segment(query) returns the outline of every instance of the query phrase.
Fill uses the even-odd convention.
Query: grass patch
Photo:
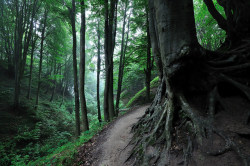
[[[128,108],[134,105],[135,105],[135,103],[139,102],[139,103],[143,102],[140,100],[144,100],[146,96],[146,87],[144,87],[144,88],[134,95],[129,101],[126,106],[126,108]],[[150,83],[150,87],[151,89],[157,87],[159,83],[159,77],[157,77],[153,79]]]

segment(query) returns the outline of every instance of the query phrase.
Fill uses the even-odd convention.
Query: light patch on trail
[[[102,150],[102,156],[98,165],[101,166],[125,166],[130,164],[126,163],[124,163],[125,161],[129,156],[132,149],[132,146],[130,146],[126,147],[131,140],[133,136],[134,135],[130,132],[132,127],[134,123],[136,123],[139,119],[145,112],[148,107],[148,105],[139,108],[130,113],[126,116],[118,120],[110,130],[108,131],[107,136],[107,141],[103,143],[101,148]]]

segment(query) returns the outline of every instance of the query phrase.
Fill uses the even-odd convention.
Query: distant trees
[[[136,10],[132,9],[132,3],[127,0],[106,0],[104,1],[94,0],[90,2],[69,0],[57,1],[25,0],[27,1],[15,0],[2,0],[0,3],[1,12],[0,13],[0,52],[1,60],[7,63],[9,74],[15,76],[15,87],[13,93],[15,110],[19,109],[20,98],[25,92],[25,97],[32,103],[36,109],[42,109],[41,105],[46,99],[50,102],[58,102],[57,96],[61,93],[60,106],[64,104],[66,95],[75,94],[75,105],[76,127],[77,135],[80,135],[80,123],[83,122],[83,131],[88,130],[88,118],[87,113],[91,111],[86,107],[91,107],[95,105],[97,109],[97,117],[100,122],[102,121],[102,108],[105,121],[109,121],[118,115],[119,107],[121,104],[121,95],[127,85],[122,82],[129,80],[127,75],[135,71],[129,71],[130,65],[137,62],[138,57],[141,57],[140,63],[135,65],[141,66],[137,72],[141,72],[146,66],[146,51],[143,50],[147,42],[145,39],[146,25],[146,19],[141,21],[142,24],[136,28],[137,21],[140,22],[140,19],[134,17],[133,11],[138,12],[139,10],[142,16],[145,9],[141,10],[141,6],[145,6],[145,1],[135,1],[140,4]],[[86,89],[86,83],[89,71],[96,67],[97,74],[95,89]],[[79,26],[76,15],[81,12],[81,26],[79,48],[77,40],[78,36]],[[96,87],[96,94],[91,95],[96,99],[92,105],[88,104],[89,94],[85,95],[89,91],[95,91]],[[143,35],[136,34],[137,29],[143,30]],[[104,94],[102,93],[103,87],[102,82],[104,76],[105,78]],[[96,56],[97,65],[95,66],[92,57]],[[86,11],[91,11],[91,14],[86,16]],[[144,86],[143,81],[139,86]],[[80,52],[80,58],[76,55]],[[122,26],[116,25],[120,22]],[[87,26],[85,20],[88,19]],[[118,45],[119,49],[114,49]],[[78,60],[80,62],[78,70]],[[144,77],[142,73],[139,77]],[[113,102],[116,97],[116,103]],[[86,28],[90,29],[86,32]],[[94,34],[91,30],[95,30]],[[44,98],[44,95],[49,96]]]
[[[33,28],[34,26],[34,21],[37,14],[38,6],[38,0],[36,0],[32,3],[29,1],[15,1],[10,2],[2,1],[1,4],[1,14],[3,17],[8,19],[2,21],[1,29],[3,33],[3,38],[5,41],[5,48],[8,58],[8,65],[10,73],[14,64],[15,78],[14,102],[14,107],[16,110],[19,106],[20,99],[20,91],[21,81],[23,77],[29,47],[31,39],[34,34]],[[3,21],[9,20],[7,24]],[[10,15],[3,16],[8,13]],[[15,18],[14,21],[11,17]]]
[[[41,76],[42,72],[43,56],[44,48],[45,32],[47,23],[48,11],[47,9],[44,10],[43,25],[41,35],[40,53],[39,69],[38,78],[38,83],[36,97],[36,108],[38,107],[39,101],[39,95],[41,84]]]
[[[38,35],[36,33],[36,27],[35,29],[33,37],[32,35],[31,44],[32,42],[31,47],[32,47],[31,50],[30,64],[29,75],[29,83],[27,97],[29,99],[31,99],[31,89],[32,81],[33,67],[34,57],[34,53],[36,46],[37,41],[38,39]]]

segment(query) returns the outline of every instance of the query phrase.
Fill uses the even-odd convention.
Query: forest
[[[82,0],[0,0],[0,166],[12,166],[32,165],[101,166],[154,166],[176,165],[193,166],[250,166],[250,21],[250,0]]]

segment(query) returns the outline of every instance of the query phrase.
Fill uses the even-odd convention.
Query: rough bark
[[[85,7],[84,0],[81,0],[81,27],[80,44],[80,97],[81,109],[82,115],[83,127],[83,131],[85,131],[89,130],[88,118],[87,115],[87,108],[85,94],[85,55],[86,57],[85,48],[85,38],[86,26],[85,11]]]
[[[156,66],[157,66],[159,73],[159,75],[160,81],[163,77],[163,65],[161,59],[161,57],[158,40],[158,32],[155,25],[156,25],[155,14],[155,10],[152,4],[152,1],[149,1],[149,16],[148,14],[149,23],[148,21],[149,27],[150,41],[152,49],[152,51],[154,55],[154,61],[156,62]]]
[[[250,92],[248,72],[250,71],[250,66],[248,63],[250,57],[249,50],[249,37],[246,35],[241,41],[239,46],[239,39],[235,37],[231,43],[238,43],[225,52],[212,52],[201,47],[197,42],[195,26],[192,0],[181,0],[177,2],[169,0],[149,0],[149,25],[152,48],[161,77],[157,93],[153,102],[139,122],[132,127],[135,134],[132,140],[134,147],[131,155],[128,160],[133,156],[135,165],[175,165],[179,164],[188,165],[193,162],[191,165],[195,165],[195,156],[193,156],[194,151],[210,156],[216,156],[225,154],[229,151],[234,151],[240,160],[238,165],[249,165],[249,152],[245,150],[238,144],[239,140],[235,139],[232,135],[241,131],[232,132],[227,129],[217,125],[219,117],[215,116],[220,112],[223,112],[219,115],[236,116],[239,110],[234,110],[234,113],[227,111],[227,104],[224,100],[231,96],[250,102]],[[213,140],[225,142],[225,146],[218,150],[213,150]],[[242,120],[238,121],[242,128],[248,129],[249,115],[242,124]],[[181,158],[180,164],[171,158]],[[243,131],[244,135],[249,135],[248,131]],[[183,157],[175,157],[181,154]],[[208,144],[209,149],[205,148]]]

